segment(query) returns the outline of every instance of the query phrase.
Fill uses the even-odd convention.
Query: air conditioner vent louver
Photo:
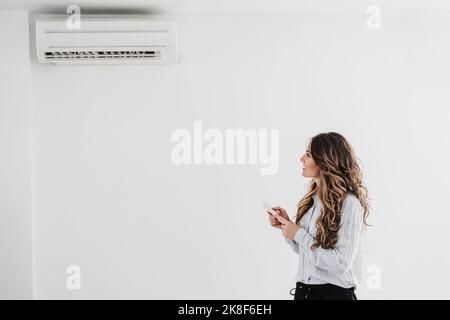
[[[161,59],[161,52],[153,50],[151,51],[65,51],[45,52],[45,59],[103,59],[143,59]]]
[[[67,64],[173,64],[177,62],[177,25],[175,19],[159,16],[137,15],[81,15],[80,28],[75,29],[67,26],[67,15],[44,15],[36,17],[36,47],[38,61],[42,63]]]

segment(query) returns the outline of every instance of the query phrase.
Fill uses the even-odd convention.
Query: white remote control
[[[271,205],[267,202],[263,202],[262,204],[264,208],[265,208],[267,212],[271,214],[273,216],[275,216],[277,213],[273,210]]]

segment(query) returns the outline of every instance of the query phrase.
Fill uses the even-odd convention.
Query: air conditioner
[[[45,16],[36,17],[36,44],[38,61],[42,63],[69,64],[172,64],[177,62],[176,36],[177,32],[176,20],[159,17],[135,15],[81,15],[78,29],[67,23],[69,15]]]

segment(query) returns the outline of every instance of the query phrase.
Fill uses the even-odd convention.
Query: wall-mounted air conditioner
[[[78,29],[67,23],[68,16],[61,15],[36,17],[36,44],[38,61],[42,63],[71,64],[172,64],[177,62],[177,46],[176,42],[177,30],[176,20],[159,17],[135,15],[85,15],[81,14],[79,28]]]

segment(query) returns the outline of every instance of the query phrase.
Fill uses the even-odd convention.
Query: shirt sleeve
[[[298,244],[299,248],[306,256],[308,260],[319,268],[330,271],[335,271],[344,272],[348,271],[353,267],[353,263],[359,246],[360,239],[362,234],[363,220],[363,214],[361,205],[358,199],[354,196],[347,196],[342,208],[341,225],[338,234],[338,241],[334,249],[325,249],[321,247],[310,249],[315,241],[314,237],[301,227],[295,234],[294,239]]]
[[[291,240],[287,238],[285,238],[285,240],[290,246],[295,253],[299,254],[299,245],[293,240]]]

